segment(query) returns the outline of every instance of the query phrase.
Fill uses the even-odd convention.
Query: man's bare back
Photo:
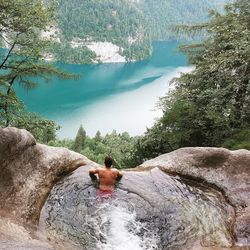
[[[95,175],[97,174],[99,178],[99,189],[102,190],[113,191],[115,183],[121,179],[123,174],[119,171],[116,169],[111,168],[112,162],[112,158],[108,157],[106,157],[105,160],[105,167],[94,169],[89,170],[89,174],[92,179],[95,179],[96,177]]]

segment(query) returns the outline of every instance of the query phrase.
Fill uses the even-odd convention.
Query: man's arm
[[[119,171],[117,173],[116,181],[120,181],[123,176],[123,173]]]
[[[95,174],[98,174],[98,169],[90,169],[89,171],[89,175],[92,181],[97,181],[97,178]]]

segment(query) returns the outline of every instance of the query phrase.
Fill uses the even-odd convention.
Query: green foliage
[[[221,145],[224,147],[232,150],[243,149],[243,148],[246,149],[250,150],[250,129],[245,129],[241,131],[232,135],[231,138],[226,139],[224,143]]]
[[[70,149],[74,148],[73,147],[73,145],[74,141],[70,139],[65,139],[59,140],[55,138],[54,139],[50,141],[47,143],[49,146],[58,147],[62,147]]]
[[[82,125],[81,125],[77,133],[76,137],[74,141],[73,148],[74,151],[79,152],[80,152],[83,147],[84,149],[84,146],[86,138],[86,131],[84,130]]]
[[[72,150],[79,152],[95,162],[103,165],[105,156],[109,155],[113,157],[114,161],[114,166],[118,168],[133,167],[137,165],[134,159],[135,146],[138,140],[138,137],[132,137],[126,132],[119,134],[114,130],[111,134],[107,134],[103,137],[99,131],[98,131],[93,139],[87,136],[82,140],[84,134],[82,129],[80,128],[78,132],[75,140],[63,139],[65,140],[54,140],[47,143],[51,146],[55,146],[66,147]],[[78,147],[76,151],[76,139]],[[82,135],[80,138],[80,134]]]
[[[8,1],[0,0],[0,35],[2,42],[6,44],[6,49],[0,49],[0,126],[14,126],[27,129],[33,133],[37,137],[38,141],[47,142],[55,137],[55,132],[56,126],[54,122],[46,120],[26,111],[24,106],[15,94],[14,85],[19,84],[28,90],[37,86],[35,79],[41,78],[48,82],[52,76],[65,77],[71,77],[50,65],[44,62],[43,57],[50,45],[50,41],[42,39],[40,34],[53,20],[54,4],[52,3],[45,6],[42,0],[10,0]]]
[[[134,145],[137,139],[137,138],[132,137],[126,132],[119,134],[114,130],[111,134],[107,134],[102,137],[99,132],[94,138],[89,138],[86,142],[85,148],[80,152],[90,159],[100,164],[103,164],[104,159],[106,155],[111,155],[115,161],[114,164],[117,168],[121,168],[130,167],[130,160],[134,151]]]
[[[20,119],[16,119],[14,126],[19,128],[23,128],[27,130],[32,133],[33,136],[35,137],[37,142],[46,144],[52,140],[55,140],[56,136],[56,130],[58,130],[59,126],[53,121],[46,119],[43,118],[34,113],[24,112]]]
[[[216,146],[227,145],[231,148],[245,147],[249,148],[248,139],[242,138],[249,133],[250,121],[250,85],[249,81],[250,77],[250,46],[249,42],[250,32],[249,22],[250,18],[250,5],[249,1],[239,0],[232,4],[227,4],[224,15],[212,11],[212,20],[204,26],[210,37],[200,44],[182,47],[189,55],[196,68],[190,73],[184,74],[179,78],[172,80],[176,88],[161,100],[161,107],[164,113],[161,119],[150,129],[146,133],[137,149],[142,154],[141,158],[149,158],[167,152],[180,147],[193,146]]]
[[[85,46],[82,47],[77,49],[72,48],[69,42],[65,40],[63,43],[55,43],[52,47],[53,54],[55,55],[55,59],[58,61],[70,63],[70,64],[79,63],[83,64],[83,63],[87,64],[91,64],[96,57],[96,54],[90,50]]]

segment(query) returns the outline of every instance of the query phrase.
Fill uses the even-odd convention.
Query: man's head
[[[111,167],[113,163],[113,160],[110,156],[106,156],[105,159],[104,164],[105,162],[105,166],[108,168],[112,168]]]

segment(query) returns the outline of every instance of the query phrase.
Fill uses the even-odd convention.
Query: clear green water
[[[127,131],[133,135],[141,134],[145,131],[146,127],[152,125],[155,117],[159,116],[159,112],[152,112],[155,103],[160,96],[167,92],[169,79],[179,74],[178,71],[186,71],[191,70],[187,66],[187,60],[185,56],[175,51],[179,44],[176,42],[154,42],[154,52],[151,58],[142,62],[90,65],[79,65],[57,64],[58,67],[66,71],[80,75],[79,80],[66,80],[54,79],[48,84],[41,81],[39,87],[31,91],[27,91],[18,86],[16,90],[18,94],[29,109],[55,121],[62,126],[59,137],[74,137],[77,130],[82,123],[88,134],[93,136],[98,129],[103,133],[107,133],[115,129],[119,132]]]

